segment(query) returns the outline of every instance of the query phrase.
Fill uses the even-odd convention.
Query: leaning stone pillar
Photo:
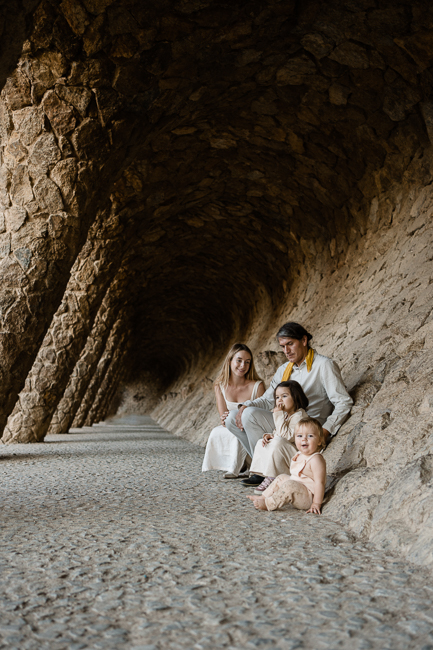
[[[110,218],[106,217],[96,222],[89,233],[89,237],[72,270],[70,280],[62,302],[55,316],[13,411],[7,422],[2,439],[6,444],[17,443],[39,442],[44,439],[52,417],[64,392],[70,376],[88,337],[94,320],[111,279],[117,270],[123,253],[123,240],[116,231],[116,226],[123,232],[116,217]]]
[[[122,269],[109,288],[97,316],[91,333],[87,340],[79,359],[72,373],[63,396],[58,405],[47,433],[54,434],[67,433],[71,426],[101,358],[110,333],[118,316],[119,308],[124,297],[124,291],[128,277]],[[122,309],[127,309],[127,305],[123,302]]]
[[[109,336],[104,353],[99,361],[95,372],[90,382],[87,390],[72,423],[72,428],[79,428],[83,427],[90,409],[94,402],[99,389],[109,368],[116,350],[122,347],[126,338],[125,325],[125,318],[122,314],[116,322]]]
[[[100,415],[104,408],[106,398],[117,378],[120,369],[128,350],[130,343],[130,339],[129,335],[125,335],[122,346],[115,350],[105,376],[99,388],[94,401],[89,411],[85,422],[85,426],[92,426],[94,423],[99,421]]]
[[[159,92],[157,75],[143,75],[138,40],[130,38],[135,47],[129,56],[110,60],[108,53],[119,36],[108,29],[107,1],[91,25],[91,17],[79,2],[26,0],[21,2],[11,0],[0,5],[1,22],[0,83],[8,76],[0,96],[0,305],[0,432],[14,406],[65,291],[71,269],[85,241],[89,228],[112,194],[113,184],[135,156],[140,141],[152,127],[145,117]],[[149,66],[147,51],[143,56]]]
[[[126,363],[128,357],[129,345],[127,345],[124,350],[122,357],[119,359],[117,371],[114,376],[104,395],[102,395],[101,403],[99,408],[96,412],[95,410],[93,423],[101,422],[105,420],[111,408],[115,396],[121,384],[124,380],[128,373],[128,369]]]

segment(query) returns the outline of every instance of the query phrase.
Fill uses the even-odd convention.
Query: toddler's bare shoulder
[[[321,454],[316,454],[311,460],[311,465],[314,467],[326,467],[326,462],[324,458]]]

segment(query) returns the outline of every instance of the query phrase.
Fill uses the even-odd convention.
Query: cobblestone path
[[[271,513],[257,513],[244,495],[249,492],[237,481],[224,481],[216,472],[201,476],[202,450],[165,432],[147,418],[128,418],[116,424],[98,426],[70,435],[48,437],[46,444],[0,447],[1,488],[0,605],[0,648],[70,650],[85,648],[150,650],[235,648],[290,649],[433,649],[433,591],[430,574],[351,538],[340,526],[327,519],[289,510]]]

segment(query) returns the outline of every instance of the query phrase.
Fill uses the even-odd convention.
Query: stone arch
[[[89,424],[108,413],[110,399],[119,385],[126,386],[125,408],[140,409],[146,386],[156,386],[153,415],[179,434],[203,443],[213,417],[211,382],[229,342],[243,337],[257,350],[275,351],[274,331],[281,319],[295,318],[309,324],[319,349],[337,358],[356,400],[352,416],[326,453],[335,485],[329,511],[362,534],[386,544],[387,524],[391,519],[397,547],[407,506],[402,494],[400,514],[391,517],[385,506],[396,490],[396,469],[402,462],[423,496],[428,493],[425,468],[418,459],[431,453],[427,435],[431,410],[428,385],[432,352],[431,313],[432,45],[433,14],[428,2],[352,0],[233,3],[168,1],[152,6],[135,0],[87,0],[59,3],[45,0],[33,6],[28,30],[16,31],[25,42],[15,69],[9,61],[0,106],[0,131],[2,151],[0,240],[1,374],[1,422],[3,427],[26,380],[31,385],[33,364],[47,351],[43,341],[67,298],[71,270],[89,257],[89,240],[99,231],[101,257],[112,251],[105,282],[88,284],[88,291],[99,293],[90,311],[76,309],[83,333],[56,392],[56,404],[69,399],[71,383],[99,325],[97,314],[122,261],[130,283],[123,290],[118,321],[107,328],[92,366],[93,375],[79,406],[74,405],[74,425]],[[411,540],[407,556],[425,562],[421,543]],[[114,246],[107,215],[115,216],[120,240]],[[43,436],[53,414],[42,406]],[[406,442],[404,459],[398,443],[400,429]],[[386,430],[379,454],[374,442]],[[420,522],[424,511],[421,501],[416,508]]]

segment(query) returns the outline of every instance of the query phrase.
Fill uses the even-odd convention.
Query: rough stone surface
[[[314,332],[316,348],[338,359],[356,403],[352,416],[326,451],[331,489],[328,511],[358,534],[421,564],[432,562],[432,520],[425,506],[431,499],[432,250],[431,215],[433,104],[432,44],[433,8],[427,0],[296,2],[258,1],[224,4],[215,0],[150,3],[133,0],[46,0],[13,4],[15,13],[0,20],[0,72],[8,75],[0,99],[0,429],[13,420],[19,433],[30,430],[42,439],[91,333],[92,323],[115,271],[104,288],[90,279],[103,274],[109,249],[120,264],[120,251],[110,243],[117,234],[125,243],[128,283],[118,315],[124,331],[107,341],[76,415],[75,423],[101,418],[115,407],[123,388],[124,408],[149,411],[175,433],[203,444],[215,420],[212,381],[231,341],[244,339],[267,359],[277,349],[273,335],[282,320],[297,319]],[[71,269],[79,262],[88,293],[100,291],[99,300],[68,302]],[[122,338],[127,336],[130,353],[111,365]],[[96,256],[85,247],[92,228],[100,242]],[[74,338],[79,342],[63,370],[57,370]],[[134,314],[128,319],[123,306],[134,304]],[[42,344],[55,331],[56,344]],[[31,391],[36,372],[38,389]]]
[[[217,474],[201,476],[202,449],[169,434],[147,418],[131,418],[63,436],[46,437],[46,444],[0,448],[3,498],[1,506],[2,526],[0,554],[2,591],[1,645],[5,648],[56,650],[79,648],[127,648],[133,650],[195,648],[333,649],[338,648],[401,650],[427,648],[432,644],[431,578],[426,572],[360,541],[327,516],[315,517],[290,509],[271,513],[259,513],[246,501],[246,490],[238,482],[219,480]]]
[[[127,311],[127,305],[125,304],[123,292],[128,279],[125,273],[120,271],[116,276],[109,288],[95,320],[94,326],[76,365],[70,376],[68,384],[52,418],[49,429],[49,433],[54,434],[68,432],[84,397],[103,353],[109,336],[119,316],[119,310]],[[123,318],[120,323],[123,325]]]
[[[83,426],[96,399],[101,386],[104,382],[106,375],[110,368],[115,356],[119,355],[125,344],[130,331],[123,317],[119,317],[114,325],[108,337],[105,349],[98,363],[95,371],[84,396],[73,420],[72,426],[78,428]],[[104,383],[107,386],[109,382]]]
[[[2,260],[2,294],[6,300],[13,299],[13,306],[2,318],[0,404],[0,429],[4,427],[53,317],[62,300],[72,267],[86,239],[89,228],[97,215],[106,210],[113,183],[134,157],[127,153],[132,142],[136,147],[145,135],[139,113],[140,99],[131,111],[135,93],[128,92],[129,107],[123,111],[122,91],[116,91],[117,111],[112,111],[110,119],[117,117],[116,127],[106,120],[102,128],[91,90],[97,85],[98,69],[104,68],[108,85],[115,64],[102,54],[90,67],[84,63],[80,73],[77,69],[81,46],[78,39],[86,34],[76,26],[82,15],[71,20],[70,7],[75,3],[33,2],[2,4],[3,18],[0,22],[2,41],[0,52],[0,82],[6,70],[9,74],[0,96],[0,147],[2,170],[0,205],[3,227],[10,236],[10,250]],[[123,68],[123,62],[117,61],[119,74]],[[134,129],[139,122],[141,130],[135,134]]]
[[[102,381],[101,381],[93,403],[90,408],[85,421],[85,426],[89,426],[103,420],[109,407],[109,402],[116,391],[123,374],[126,357],[131,344],[130,338],[125,331],[123,340],[110,355],[109,361],[109,365]]]
[[[43,440],[55,411],[66,388],[70,377],[89,336],[95,318],[111,280],[117,273],[122,262],[125,246],[123,224],[119,224],[117,218],[111,219],[104,215],[96,220],[89,233],[88,239],[75,263],[61,304],[55,315],[13,411],[8,420],[1,440],[7,444],[16,443],[37,442]]]

